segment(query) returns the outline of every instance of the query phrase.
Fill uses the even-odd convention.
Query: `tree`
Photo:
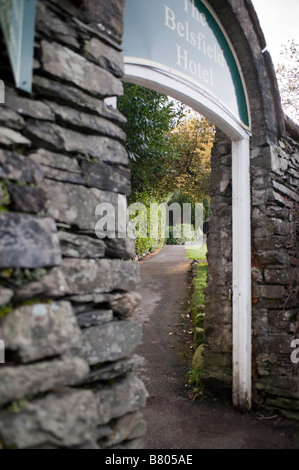
[[[126,148],[130,158],[130,166],[132,173],[132,182],[133,194],[131,199],[136,199],[136,195],[145,192],[156,198],[167,199],[176,191],[189,198],[190,202],[202,202],[203,198],[209,196],[210,166],[210,157],[215,135],[215,128],[211,123],[180,103],[156,92],[134,85],[126,83],[124,96],[119,100],[119,108],[128,119],[125,129],[127,136]]]
[[[277,75],[282,101],[283,108],[287,115],[299,123],[299,45],[293,40],[289,41],[288,45],[284,45],[281,54],[283,61],[278,67],[277,71]]]
[[[213,146],[215,135],[215,127],[206,119],[194,114],[187,117],[176,126],[170,133],[170,139],[175,150],[176,158],[169,162],[169,169],[165,179],[161,182],[164,188],[168,188],[169,191],[177,190],[190,198],[194,202],[200,202],[209,195],[210,178],[211,168],[210,164],[211,152]]]
[[[169,163],[175,158],[174,151],[169,132],[179,122],[183,115],[183,106],[154,91],[146,89],[136,85],[124,83],[124,96],[120,98],[118,106],[120,110],[127,118],[127,124],[124,126],[127,136],[126,148],[129,156],[129,162],[132,174],[132,183],[133,193],[141,193],[145,191],[149,193],[156,192],[159,182],[168,171]]]
[[[210,155],[215,133],[214,127],[207,120],[197,117],[189,108],[178,102],[156,92],[135,85],[124,83],[125,94],[119,101],[119,109],[127,118],[127,122],[124,128],[127,134],[126,148],[129,156],[129,163],[132,174],[132,193],[129,203],[142,202],[148,209],[151,203],[173,202],[186,203],[192,203],[192,215],[195,220],[195,203],[202,202],[203,197],[208,195],[210,169]],[[148,229],[147,238],[136,238],[136,252],[141,254],[157,247],[165,242],[159,235],[153,238]],[[145,216],[143,222],[149,230],[148,221]]]

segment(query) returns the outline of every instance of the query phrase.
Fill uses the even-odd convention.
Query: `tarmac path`
[[[191,362],[181,357],[189,357],[191,336],[186,329],[190,328],[190,322],[185,318],[188,307],[191,261],[186,259],[184,246],[167,246],[162,250],[140,261],[141,279],[141,291],[143,301],[134,318],[143,324],[143,343],[136,352],[146,359],[145,365],[138,374],[146,385],[150,395],[144,415],[148,425],[146,440],[146,449],[281,449],[294,448],[294,433],[297,423],[279,418],[264,419],[258,413],[241,414],[234,410],[230,404],[212,398],[193,401],[191,396],[192,390],[187,384],[187,372]]]

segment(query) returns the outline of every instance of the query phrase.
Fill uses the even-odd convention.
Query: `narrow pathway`
[[[185,247],[169,246],[140,263],[142,283],[141,290],[143,301],[136,314],[136,320],[143,323],[144,339],[137,352],[146,359],[145,367],[138,372],[147,387],[150,395],[144,415],[148,425],[146,449],[214,449],[241,448],[245,449],[264,448],[272,449],[279,448],[290,448],[289,434],[293,427],[280,420],[262,421],[250,415],[242,415],[233,410],[231,406],[214,401],[199,403],[191,400],[186,375],[186,363],[180,357],[186,345],[182,344],[182,339],[186,344],[186,337],[180,337],[184,327],[180,325],[187,306],[190,261],[185,258]]]

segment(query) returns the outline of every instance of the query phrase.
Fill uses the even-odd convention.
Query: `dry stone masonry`
[[[288,133],[276,145],[253,148],[251,154],[252,202],[252,273],[253,299],[253,367],[254,403],[259,406],[277,409],[286,416],[297,417],[299,392],[298,368],[291,360],[291,342],[298,337],[298,267],[298,219],[298,195],[299,177],[298,168],[299,146],[298,141],[299,133],[295,133],[296,141]],[[227,396],[231,396],[232,378],[232,304],[229,298],[229,290],[232,280],[232,206],[231,167],[231,146],[224,135],[218,132],[212,158],[211,204],[213,213],[210,223],[209,250],[209,272],[206,304],[205,331],[205,346],[203,350],[203,379],[206,385],[222,395],[226,391]]]
[[[220,3],[215,0],[209,0],[229,34],[240,61],[249,97],[252,121],[251,156],[250,172],[251,176],[252,280],[252,342],[253,348],[252,365],[253,405],[293,418],[299,419],[299,374],[298,364],[292,362],[291,356],[294,351],[291,344],[294,339],[299,339],[298,257],[299,147],[299,127],[283,114],[271,57],[265,49],[266,44],[251,1],[228,0]],[[231,395],[232,385],[232,303],[229,293],[232,286],[232,221],[231,142],[218,130],[212,156],[210,236],[208,242],[208,255],[209,267],[206,297],[205,338],[201,353],[203,365],[202,376],[204,384],[216,393]]]
[[[130,240],[112,240],[109,244],[95,236],[95,208],[102,202],[116,202],[130,193],[130,174],[127,168],[128,159],[123,144],[126,137],[120,126],[126,120],[119,112],[105,104],[105,97],[122,95],[123,64],[120,49],[124,1],[105,2],[105,19],[109,20],[99,28],[96,23],[102,23],[102,6],[96,12],[91,1],[82,9],[77,8],[80,2],[58,1],[37,1],[37,7],[33,93],[29,95],[17,91],[13,84],[5,46],[1,46],[1,73],[6,85],[6,99],[0,114],[0,335],[5,344],[6,362],[0,369],[0,446],[14,448],[141,448],[146,427],[140,411],[146,404],[147,391],[134,372],[144,361],[133,353],[142,338],[141,326],[129,319],[141,300],[138,291],[139,274],[137,265],[130,259],[134,257],[134,246]]]

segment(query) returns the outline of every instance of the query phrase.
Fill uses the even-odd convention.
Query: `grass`
[[[199,327],[202,328],[203,324],[203,318],[205,311],[205,297],[204,290],[206,287],[207,281],[207,277],[208,263],[203,262],[198,265],[194,267],[193,274],[192,296],[190,308],[192,317],[193,324],[193,328]]]
[[[198,244],[199,245],[189,246],[191,247],[186,247],[186,256],[188,259],[195,260],[206,260],[207,250],[207,246],[206,244],[202,245]]]
[[[192,321],[192,326],[195,333],[197,328],[202,329],[205,312],[205,293],[204,293],[207,283],[207,274],[208,270],[207,255],[207,246],[197,244],[186,249],[186,257],[195,260],[200,260],[199,264],[195,265],[192,270],[193,274],[192,283],[192,293],[190,305],[190,310]],[[192,365],[188,375],[189,383],[193,387],[194,401],[202,394],[201,385],[201,368],[196,368]],[[195,334],[194,339],[194,348],[196,349],[200,346],[199,339]]]

